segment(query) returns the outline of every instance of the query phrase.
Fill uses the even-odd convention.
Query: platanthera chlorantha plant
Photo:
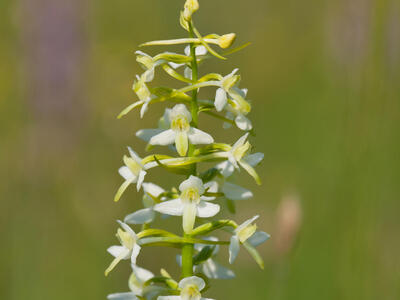
[[[230,219],[217,219],[223,207],[234,213],[236,201],[250,199],[253,195],[251,191],[232,182],[232,175],[243,169],[260,185],[260,179],[254,168],[263,158],[263,153],[251,153],[251,146],[248,140],[252,125],[247,116],[252,108],[246,98],[247,90],[239,88],[240,77],[237,68],[227,75],[212,73],[200,76],[198,66],[215,57],[224,60],[227,55],[242,49],[245,45],[220,54],[212,48],[229,49],[235,40],[235,34],[231,33],[223,35],[213,34],[202,36],[195,27],[191,16],[199,9],[198,0],[187,0],[180,15],[180,24],[188,34],[186,38],[148,42],[141,46],[186,44],[183,54],[167,52],[151,56],[141,51],[136,52],[137,60],[145,71],[137,77],[132,87],[139,100],[123,110],[119,118],[138,108],[142,118],[153,104],[166,103],[168,107],[158,123],[158,128],[138,130],[136,136],[148,142],[147,150],[152,150],[156,145],[165,146],[173,155],[152,154],[142,158],[128,146],[128,154],[123,157],[124,165],[118,170],[124,181],[115,196],[115,201],[119,201],[125,190],[134,185],[138,193],[143,192],[144,208],[127,215],[119,224],[117,235],[120,245],[109,247],[108,252],[115,258],[106,271],[106,276],[120,261],[128,260],[133,271],[129,279],[129,292],[110,294],[107,299],[131,300],[136,299],[181,300],[201,300],[205,291],[210,287],[210,279],[232,279],[235,273],[217,262],[216,257],[222,246],[227,246],[229,253],[229,263],[233,264],[241,247],[247,250],[262,269],[264,262],[255,248],[270,238],[268,234],[257,230],[255,223],[257,215],[240,224]],[[139,256],[142,249],[150,246],[180,248],[177,261],[181,268],[180,278],[174,278],[163,268],[158,276],[142,268]],[[210,134],[198,128],[198,117],[200,113],[211,115],[226,128],[234,126],[245,133],[233,144],[217,143]],[[183,176],[178,187],[162,187],[147,181],[147,173],[158,166],[166,172]],[[153,227],[152,222],[159,216],[177,216],[182,218],[182,235]],[[181,83],[179,88],[149,87],[157,72],[164,72]],[[198,97],[202,88],[215,88],[215,99],[205,100]],[[223,231],[231,237],[221,240],[214,236],[217,231]],[[212,167],[204,170],[203,163]],[[169,221],[165,218],[161,218],[163,223]]]

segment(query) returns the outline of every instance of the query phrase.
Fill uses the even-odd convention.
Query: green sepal
[[[144,288],[153,284],[157,284],[161,283],[164,284],[174,290],[178,289],[178,283],[172,279],[168,277],[161,276],[157,276],[147,280],[144,284]]]
[[[237,224],[232,220],[217,220],[219,221],[214,221],[201,225],[197,227],[191,231],[190,236],[207,235],[207,234],[216,230],[224,227],[228,227],[237,228]]]
[[[207,42],[204,41],[204,39],[196,28],[192,26],[192,28],[194,33],[197,37],[202,45],[207,49],[209,53],[220,59],[225,60],[227,59],[219,54],[209,46]]]
[[[264,262],[258,251],[249,243],[248,242],[244,242],[243,245],[256,262],[261,269],[264,269]]]
[[[215,246],[204,246],[201,251],[193,257],[193,264],[196,265],[197,265],[209,259],[212,255],[215,249]]]
[[[197,82],[214,81],[221,81],[223,78],[223,76],[219,74],[215,73],[211,73],[207,74],[200,78]]]
[[[222,151],[228,152],[231,148],[231,146],[227,144],[223,143],[215,143],[196,149],[193,153],[194,156],[197,156],[210,154]]]
[[[192,80],[189,79],[185,77],[179,73],[175,71],[176,70],[172,68],[167,64],[163,64],[162,67],[166,73],[170,75],[172,77],[180,81],[188,83],[192,83]]]

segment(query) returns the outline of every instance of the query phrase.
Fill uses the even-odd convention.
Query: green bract
[[[255,248],[270,238],[268,234],[257,229],[256,216],[240,224],[230,219],[218,219],[223,212],[234,212],[236,205],[254,196],[251,191],[236,184],[234,175],[243,168],[259,185],[261,181],[255,169],[265,156],[261,153],[252,153],[252,147],[248,139],[252,124],[248,116],[251,111],[251,105],[247,99],[247,89],[239,88],[240,76],[237,69],[226,75],[211,73],[199,77],[199,65],[215,57],[221,59],[246,47],[248,44],[221,53],[217,52],[231,47],[237,37],[234,33],[201,35],[194,25],[193,15],[199,8],[199,0],[187,0],[180,15],[179,23],[187,33],[187,37],[143,43],[141,46],[153,46],[186,45],[183,53],[164,52],[154,55],[136,50],[136,59],[144,71],[136,77],[132,88],[138,99],[122,111],[118,119],[140,108],[141,119],[151,113],[145,114],[153,104],[166,104],[165,112],[160,116],[152,115],[151,118],[158,121],[153,128],[139,129],[135,135],[147,143],[146,151],[158,151],[160,146],[167,148],[168,154],[151,153],[146,156],[139,155],[128,146],[129,155],[123,155],[123,166],[118,170],[124,180],[114,197],[115,201],[128,197],[127,193],[136,185],[136,200],[142,199],[143,208],[127,213],[117,232],[120,245],[109,247],[108,252],[115,257],[106,271],[107,275],[122,260],[129,260],[133,271],[128,281],[129,292],[110,294],[107,299],[208,300],[203,295],[210,285],[209,279],[232,279],[235,273],[217,262],[217,253],[226,245],[229,251],[229,262],[233,264],[242,245],[263,269],[263,260]],[[141,267],[143,263],[139,254],[144,247],[171,247],[182,251],[177,260],[183,272],[174,278],[165,270],[161,268],[160,277]],[[226,129],[234,125],[245,133],[233,144],[215,140],[211,132],[199,129],[199,117],[202,113],[211,116]],[[168,176],[184,176],[176,186],[160,186],[147,180],[153,168],[159,168]],[[161,228],[156,228],[155,221],[168,222],[167,216],[179,217],[182,221],[181,227],[174,233]],[[177,87],[153,86],[153,80],[161,71],[179,81]],[[215,99],[200,99],[203,88],[214,90]],[[223,231],[229,236],[219,239],[211,235],[216,231]],[[136,226],[135,230],[129,225]]]

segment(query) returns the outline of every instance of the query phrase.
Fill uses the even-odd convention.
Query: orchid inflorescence
[[[253,127],[247,116],[251,110],[251,104],[246,100],[247,90],[239,88],[240,77],[237,69],[225,76],[213,72],[199,77],[198,66],[212,57],[222,58],[244,48],[247,44],[221,54],[211,47],[216,46],[222,49],[230,48],[237,36],[232,33],[222,35],[212,34],[203,37],[195,27],[191,16],[199,9],[198,0],[187,0],[180,16],[180,24],[189,33],[187,38],[146,42],[142,46],[187,44],[183,54],[167,52],[152,56],[140,51],[136,52],[138,62],[145,71],[134,82],[133,89],[139,99],[121,112],[119,118],[139,107],[141,119],[152,105],[161,102],[173,102],[172,108],[166,108],[157,128],[139,130],[135,135],[148,143],[147,151],[158,145],[166,146],[177,155],[152,154],[142,158],[128,146],[128,154],[123,157],[124,165],[118,171],[124,179],[113,200],[118,201],[129,186],[135,185],[137,192],[143,191],[144,208],[127,215],[123,221],[118,221],[120,227],[116,233],[121,245],[109,247],[108,252],[115,258],[106,271],[106,276],[121,260],[130,260],[133,272],[129,279],[130,292],[111,294],[107,299],[201,300],[203,292],[209,288],[210,279],[230,279],[235,276],[234,272],[215,261],[220,246],[229,246],[229,264],[234,262],[242,245],[262,269],[264,262],[255,248],[270,238],[268,234],[257,230],[255,223],[257,215],[240,224],[230,219],[214,219],[221,212],[221,205],[212,202],[221,199],[229,211],[235,212],[235,201],[250,199],[253,195],[251,191],[232,182],[234,172],[243,169],[260,185],[260,179],[254,168],[263,160],[263,153],[251,153],[251,145],[248,140]],[[181,280],[175,280],[165,269],[161,269],[159,277],[137,265],[141,248],[151,246],[173,247],[181,249],[181,254],[176,257],[182,271]],[[198,117],[201,112],[220,120],[224,129],[234,126],[245,132],[234,144],[216,143],[210,134],[198,128]],[[147,173],[154,167],[161,167],[168,172],[186,176],[177,188],[165,189],[146,180]],[[152,223],[158,216],[182,216],[182,236],[163,229],[152,228]],[[177,89],[162,87],[149,87],[156,73],[162,70],[184,85]],[[214,100],[203,100],[198,98],[199,92],[204,87],[216,87]],[[230,240],[220,240],[212,234],[219,229],[231,234]],[[204,172],[197,166],[201,163],[214,164]],[[140,232],[135,232],[129,224],[140,226]]]

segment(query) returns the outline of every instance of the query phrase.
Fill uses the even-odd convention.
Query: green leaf
[[[243,245],[256,262],[262,270],[263,268],[264,270],[264,262],[262,258],[258,252],[250,243],[246,242],[244,242]]]
[[[215,248],[215,246],[204,246],[201,251],[193,257],[193,264],[196,265],[197,265],[209,259],[212,255]]]

